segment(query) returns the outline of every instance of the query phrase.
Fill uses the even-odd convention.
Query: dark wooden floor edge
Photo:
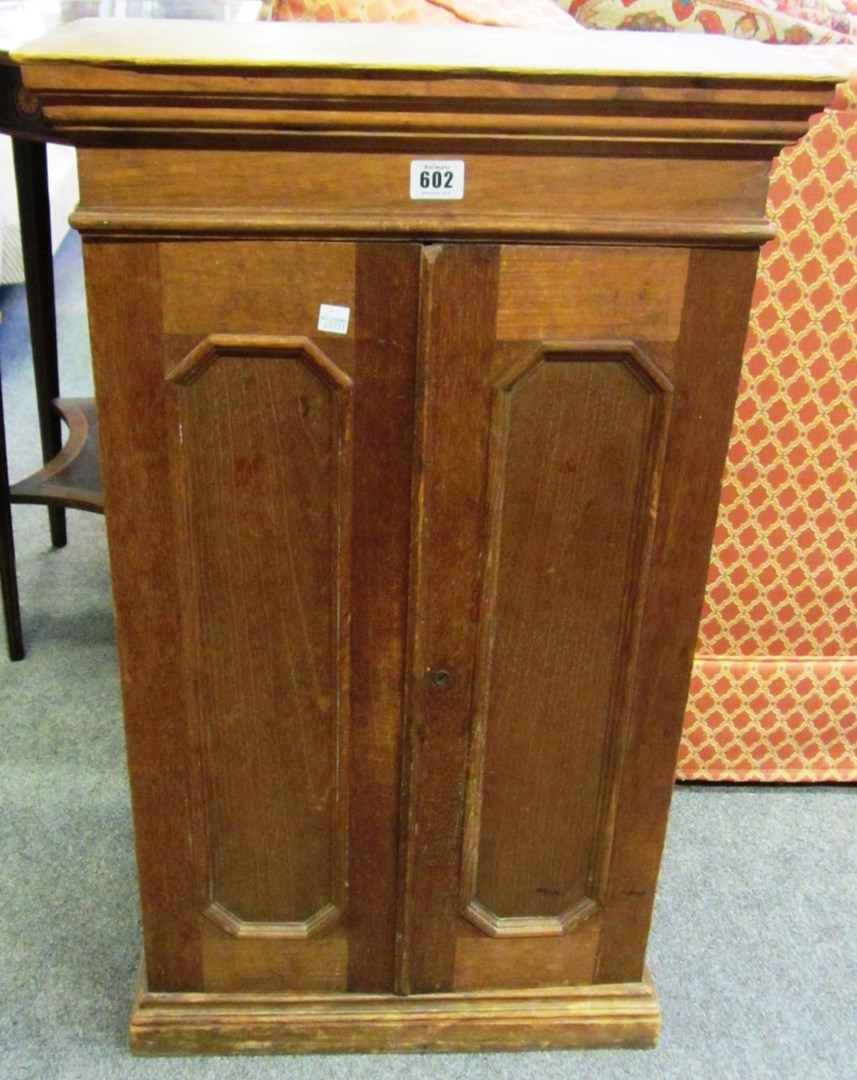
[[[411,996],[342,994],[149,994],[142,971],[129,1029],[131,1050],[141,1055],[403,1052],[501,1051],[588,1048],[646,1048],[656,1045],[660,1029],[660,1009],[650,976],[642,983],[513,991],[453,993]]]

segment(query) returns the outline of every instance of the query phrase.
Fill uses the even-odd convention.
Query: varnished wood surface
[[[489,936],[469,919],[460,919],[457,928],[454,987],[455,991],[495,990],[499,987],[510,988],[527,988],[592,985],[601,927],[599,912],[595,912],[574,928],[574,933],[563,934],[496,937]]]
[[[354,308],[356,250],[353,245],[271,244],[263,246],[232,241],[228,243],[209,243],[200,248],[180,242],[166,243],[160,247],[160,270],[163,286],[163,328],[166,333],[201,339],[217,328],[219,333],[281,335],[285,326],[294,328],[293,332],[309,336],[315,332],[318,316],[318,297],[323,295],[327,303]],[[346,342],[354,342],[353,320],[348,334],[343,335]]]
[[[648,567],[646,512],[656,513],[662,443],[667,429],[671,386],[651,363],[618,344],[602,349],[558,343],[514,360],[495,382],[490,500],[492,513],[483,614],[486,621],[483,690],[476,726],[484,724],[482,761],[470,765],[478,787],[464,850],[473,847],[473,879],[467,896],[489,914],[497,933],[566,933],[576,905],[593,898],[593,855],[604,848],[597,836],[599,789],[606,778],[609,739],[622,724],[624,672],[629,670],[635,621],[630,584],[645,579]]]
[[[34,95],[23,87],[20,67],[10,59],[8,54],[0,48],[0,130],[17,138],[30,138],[44,140],[48,133],[40,105]]]
[[[131,1047],[142,1055],[193,1054],[326,1053],[370,1051],[465,1051],[477,1046],[486,1050],[619,1047],[644,1048],[655,1044],[660,1030],[660,1011],[651,980],[617,986],[420,995],[397,997],[382,995],[311,995],[161,994],[149,992],[142,973],[131,1020]]]
[[[239,938],[223,933],[208,917],[200,920],[204,977],[203,990],[210,994],[239,992],[249,995],[277,992],[285,985],[302,987],[305,992],[326,993],[344,993],[348,987],[348,935],[341,925],[330,925],[309,949],[305,940],[259,936],[256,926],[251,926],[251,936]]]
[[[424,250],[422,267],[416,441],[413,485],[411,571],[409,610],[409,688],[406,698],[404,861],[400,906],[399,992],[422,993],[452,990],[454,981],[455,929],[460,883],[460,841],[466,777],[469,711],[474,687],[477,619],[484,531],[485,469],[489,432],[490,396],[485,374],[492,358],[497,299],[499,247],[431,246]],[[445,317],[454,307],[462,314],[457,318]]]
[[[58,455],[40,470],[10,487],[10,502],[54,505],[103,513],[104,501],[100,471],[97,418],[94,399],[55,399],[54,407],[67,426],[67,438]]]
[[[189,490],[181,480],[176,519],[161,526],[179,530],[159,561],[156,580],[164,583],[166,570],[203,523],[208,530],[220,519],[240,525],[243,551],[269,554],[277,548],[276,532],[266,539],[253,524],[255,508],[271,507],[271,498],[251,485],[263,482],[268,445],[277,445],[283,433],[266,432],[257,408],[273,398],[257,380],[275,360],[290,381],[296,370],[308,372],[306,393],[297,394],[301,401],[320,395],[322,417],[327,407],[324,386],[347,388],[354,377],[358,404],[356,473],[362,493],[358,513],[373,538],[360,544],[358,558],[368,558],[366,584],[357,587],[356,642],[364,642],[351,656],[361,672],[351,699],[359,718],[359,756],[355,752],[348,770],[359,798],[349,822],[352,902],[355,914],[344,936],[333,929],[310,930],[309,939],[319,941],[308,954],[295,952],[298,942],[276,946],[267,927],[279,919],[304,921],[332,898],[322,893],[306,907],[289,910],[289,876],[280,885],[257,857],[271,852],[292,827],[298,848],[273,862],[287,875],[298,874],[304,889],[313,881],[332,881],[332,851],[323,857],[303,833],[315,812],[309,802],[305,813],[292,804],[298,789],[291,781],[286,799],[265,793],[263,774],[249,761],[235,769],[244,754],[241,742],[215,752],[225,785],[251,782],[237,806],[247,815],[231,843],[233,828],[220,819],[216,790],[203,775],[194,786],[196,831],[214,829],[214,846],[244,896],[253,896],[254,880],[267,882],[267,901],[233,901],[215,864],[201,866],[189,848],[179,857],[186,840],[173,832],[150,838],[165,799],[161,786],[148,787],[147,774],[163,776],[163,766],[139,773],[137,738],[149,744],[146,755],[160,752],[148,739],[148,720],[135,732],[137,710],[147,717],[152,696],[152,685],[140,676],[146,666],[144,641],[156,646],[157,682],[168,692],[156,642],[186,641],[198,673],[189,680],[180,662],[168,701],[189,743],[187,775],[192,780],[199,768],[200,747],[212,753],[212,735],[235,710],[218,708],[216,693],[203,692],[204,709],[215,709],[208,721],[178,687],[205,686],[208,678],[225,679],[229,664],[208,665],[207,656],[227,657],[242,642],[273,643],[274,653],[248,653],[242,644],[243,663],[230,677],[237,691],[248,660],[260,659],[259,677],[246,683],[251,690],[264,671],[277,669],[278,637],[270,631],[276,625],[277,608],[266,617],[259,633],[242,634],[232,615],[220,628],[234,644],[225,651],[215,642],[192,645],[200,632],[192,615],[201,601],[211,605],[211,615],[235,610],[175,562],[186,597],[183,605],[186,630],[176,638],[174,592],[168,586],[157,605],[149,589],[145,607],[154,614],[155,623],[140,621],[139,600],[128,611],[121,583],[117,594],[117,615],[121,624],[129,618],[134,635],[145,635],[131,656],[122,656],[126,671],[126,709],[134,758],[135,804],[149,804],[150,821],[140,821],[140,844],[156,857],[158,873],[169,872],[169,891],[151,894],[155,932],[146,935],[159,987],[271,990],[294,978],[304,988],[451,990],[458,987],[525,986],[530,978],[542,984],[544,970],[563,984],[589,981],[612,964],[630,981],[640,970],[661,842],[658,838],[620,857],[608,839],[628,828],[610,815],[636,813],[638,823],[651,822],[651,810],[622,808],[652,798],[653,786],[634,779],[651,767],[653,748],[650,744],[644,764],[620,766],[623,739],[633,747],[655,721],[646,722],[632,709],[634,719],[627,736],[619,713],[595,723],[586,702],[599,685],[587,674],[583,699],[576,691],[568,697],[568,675],[585,659],[562,621],[577,618],[592,657],[583,664],[603,671],[602,709],[627,701],[629,690],[616,694],[613,672],[628,664],[639,645],[618,645],[623,622],[636,635],[634,613],[624,598],[631,582],[640,578],[640,567],[626,568],[628,544],[654,508],[652,486],[666,414],[658,422],[659,401],[671,395],[673,381],[682,373],[677,387],[681,424],[703,405],[695,404],[704,377],[719,384],[724,343],[732,350],[733,385],[741,348],[739,332],[724,328],[704,352],[695,334],[706,333],[703,295],[692,292],[680,318],[669,318],[674,343],[652,340],[635,356],[635,348],[618,342],[610,347],[498,340],[499,329],[552,329],[574,338],[576,317],[582,327],[592,327],[592,312],[572,307],[566,315],[557,310],[555,286],[542,292],[518,290],[518,311],[511,299],[515,290],[504,284],[503,272],[520,275],[520,266],[528,266],[527,281],[549,274],[552,282],[613,271],[618,252],[455,246],[426,249],[422,272],[420,367],[414,368],[418,249],[368,246],[355,262],[353,249],[342,245],[279,244],[278,268],[305,296],[343,299],[342,287],[335,284],[344,265],[362,267],[365,278],[343,291],[363,298],[358,310],[373,309],[373,294],[392,273],[401,289],[399,305],[388,310],[389,331],[381,321],[362,323],[361,351],[354,355],[350,340],[325,338],[325,347],[338,357],[320,383],[309,374],[312,364],[328,364],[326,359],[310,362],[290,360],[277,339],[247,337],[250,326],[270,331],[286,327],[311,335],[315,303],[305,299],[282,310],[277,295],[260,287],[268,280],[265,258],[274,256],[269,243],[260,249],[258,269],[253,271],[255,245],[208,244],[197,250],[167,243],[161,250],[138,247],[157,280],[176,281],[171,261],[195,259],[223,266],[210,278],[209,321],[234,335],[188,350],[203,325],[192,307],[154,294],[144,310],[135,296],[137,317],[162,328],[163,352],[135,339],[140,377],[154,379],[149,392],[151,432],[139,430],[140,450],[129,453],[125,410],[138,411],[134,397],[124,398],[136,386],[96,349],[99,393],[107,396],[109,416],[106,445],[118,438],[126,447],[124,454],[111,456],[111,467],[124,473],[147,462],[146,483],[158,480],[151,471],[152,453],[163,454],[164,433],[169,435],[180,477],[186,453],[183,440],[219,478],[212,488],[202,472]],[[693,526],[694,515],[711,514],[712,496],[705,506],[674,487],[687,472],[668,467],[659,486],[668,507],[679,504],[683,509],[663,527],[658,542],[670,551],[670,561],[660,561],[648,588],[672,590],[669,611],[675,615],[684,594],[688,623],[695,621],[701,592],[683,594],[684,571],[679,572],[687,527],[695,530],[699,547],[690,552],[704,581],[705,543],[711,538],[703,525]],[[399,784],[399,703],[403,692],[405,531],[409,515],[403,509],[412,497],[418,510],[414,523],[409,634],[412,641],[407,719],[408,813],[406,830],[398,835],[397,786]],[[206,975],[191,975],[182,950],[160,946],[177,909],[178,889],[185,888],[183,904],[199,919],[209,905],[206,892],[246,925],[246,931],[212,919],[198,946]],[[461,881],[460,851],[472,851],[474,898],[501,920],[521,920],[510,939],[486,937],[462,920],[459,895],[467,895],[466,881]],[[258,586],[262,589],[249,611],[263,612],[268,593],[279,601],[290,588],[272,588],[262,561],[241,585],[241,566],[248,557],[223,545],[222,538],[210,550],[224,560],[221,576],[225,589],[237,585],[243,597]],[[124,555],[124,579],[134,596],[139,581],[152,579],[147,560],[158,556],[151,546],[156,527],[124,536],[123,514],[113,515]],[[221,365],[221,378],[251,380],[239,395],[230,381],[219,397],[224,408],[206,399],[192,409],[202,409],[198,417],[184,405],[175,416],[167,406],[164,386],[187,383],[202,390]],[[567,942],[539,964],[539,946],[528,944],[527,935],[539,934],[538,919],[573,909],[585,896],[605,915],[571,922],[550,932],[567,936]],[[212,415],[228,430],[238,430],[223,408],[241,417],[246,438],[258,440],[252,459],[258,466],[248,472],[234,455],[219,464],[220,447],[228,447]],[[524,669],[521,658],[533,650],[562,670],[565,695],[556,698],[556,721],[550,721],[551,707],[538,703],[551,682]],[[706,483],[713,491],[714,459],[726,446],[730,402],[711,415],[699,435],[709,463]],[[247,750],[266,745],[279,730],[280,694],[267,705],[260,699],[237,729],[246,733],[253,722],[268,725],[246,743]],[[636,686],[644,688],[666,640],[672,640],[670,625],[647,623]],[[707,279],[701,256],[651,252],[652,265],[672,266],[674,288],[681,294],[689,265],[700,283]],[[318,448],[330,443],[334,428],[311,441],[310,472],[282,505],[309,509],[298,490],[325,490],[318,482]],[[90,287],[95,287],[117,258],[127,267],[124,249],[87,245]],[[300,588],[317,630],[330,600],[312,599],[314,583],[337,580],[333,563],[329,572],[320,565]],[[482,641],[500,635],[494,670],[474,668],[479,596],[483,596]],[[221,489],[227,476],[236,496],[247,487],[246,513],[208,506],[209,493]],[[738,296],[723,265],[717,280],[723,280],[724,304],[718,317],[725,323],[732,304],[748,302],[752,262],[745,267],[744,295]],[[670,698],[662,686],[656,710],[663,710],[668,702],[679,719],[685,693],[684,679],[674,674]],[[650,308],[658,305],[644,288],[636,300],[641,337],[654,328]],[[461,829],[465,777],[471,776],[471,815],[482,824],[467,839]],[[552,728],[568,749],[551,750],[547,759],[530,760]],[[413,496],[408,448],[414,407],[419,417]],[[480,319],[456,319],[438,336],[444,313],[460,305],[461,311],[480,312]],[[369,433],[386,431],[387,454],[367,457]],[[316,277],[307,276],[307,258],[329,259],[333,293],[320,266]],[[616,612],[603,624],[614,645],[601,644],[593,626],[599,611]],[[488,710],[483,721],[472,718],[473,678]],[[373,691],[372,659],[387,656],[384,681]],[[550,883],[575,851],[577,866],[556,888]],[[380,494],[390,468],[399,492],[389,503]],[[296,448],[272,458],[299,467],[304,455]],[[566,711],[576,701],[584,719],[577,735]],[[574,586],[562,576],[578,558],[582,581]],[[390,578],[379,590],[371,577],[385,560]],[[304,439],[306,418],[300,424],[285,423],[284,434]],[[436,670],[450,671],[450,685],[439,688],[430,681]],[[575,597],[575,604],[560,606],[553,615],[550,595]],[[178,873],[181,859],[196,861],[184,886]],[[617,462],[607,469],[612,487],[596,479],[612,452]],[[563,498],[582,501],[563,525]],[[393,348],[388,362],[402,373],[387,382],[384,348]],[[229,282],[234,268],[243,278],[230,305]],[[321,503],[343,517],[333,488]],[[396,960],[394,922],[402,920],[402,943]],[[325,534],[321,523],[304,532],[314,543]],[[489,758],[479,748],[482,723],[491,749]],[[512,597],[532,607],[503,613]],[[492,551],[487,579],[479,551]],[[337,677],[330,666],[325,685],[334,693]],[[690,631],[675,647],[693,651]],[[510,690],[523,696],[517,704],[503,705]],[[625,300],[625,318],[633,322],[634,300]],[[611,543],[609,529],[618,528],[626,539]],[[509,823],[521,828],[520,843],[508,832]],[[660,748],[665,759],[675,748],[672,739]],[[288,623],[300,629],[293,604]],[[401,861],[397,860],[396,837],[402,835]],[[515,720],[504,734],[502,715]],[[615,566],[603,566],[604,556],[620,560]],[[158,501],[150,503],[150,514],[160,516]],[[605,516],[587,525],[587,512]],[[549,637],[536,644],[540,624]],[[331,559],[330,537],[320,548]],[[491,600],[491,588],[510,600]],[[385,507],[376,521],[372,502]],[[268,840],[264,817],[273,812]],[[209,432],[219,440],[205,451]],[[303,873],[297,855],[311,860]],[[267,528],[283,524],[276,512]],[[520,726],[530,714],[537,727]],[[518,415],[514,395],[527,407]],[[687,445],[688,431],[672,445]],[[101,342],[99,316],[92,323]],[[475,746],[469,747],[470,731],[477,733]],[[584,409],[573,418],[562,411]],[[404,874],[396,894],[396,873]],[[188,944],[200,933],[187,931]],[[719,444],[712,441],[712,431],[719,431]],[[581,601],[590,590],[591,605]],[[117,341],[115,328],[106,340]],[[661,775],[670,776],[665,760]]]
[[[671,249],[648,246],[642,250],[615,246],[578,249],[572,258],[564,246],[507,245],[503,247],[496,330],[499,341],[626,340],[675,341],[680,328],[689,254],[686,248]],[[569,303],[569,297],[585,296],[585,303]]]
[[[170,372],[181,492],[179,498],[182,607],[190,612],[186,681],[195,687],[194,713],[202,735],[212,899],[239,921],[278,927],[282,935],[310,937],[327,906],[340,918],[343,899],[346,792],[336,763],[345,756],[348,722],[349,533],[351,502],[351,380],[309,338],[240,335],[208,337]],[[165,329],[171,326],[169,310],[164,311]]]
[[[651,348],[675,386],[658,515],[653,538],[652,569],[642,612],[645,633],[641,634],[636,678],[629,708],[635,721],[628,730],[624,769],[627,776],[646,776],[646,783],[626,784],[614,796],[611,855],[606,887],[606,910],[619,916],[604,931],[599,952],[597,980],[607,982],[638,979],[642,971],[641,957],[648,934],[684,712],[719,500],[719,485],[728,444],[745,337],[744,325],[735,318],[736,311],[749,311],[756,266],[755,253],[695,252],[691,258],[681,329],[675,349]]]
[[[548,154],[542,143],[533,155],[511,154],[506,144],[484,154],[443,144],[420,148],[420,153],[464,158],[467,196],[461,201],[430,204],[409,199],[410,151],[401,147],[366,156],[349,145],[336,152],[315,152],[303,145],[289,163],[288,183],[284,182],[281,154],[268,150],[195,150],[191,158],[155,148],[129,152],[96,149],[79,152],[82,207],[74,215],[74,225],[88,233],[110,236],[311,236],[504,237],[512,240],[566,238],[611,242],[620,240],[746,246],[754,246],[771,235],[763,214],[770,163],[744,159],[721,162],[714,171],[709,161],[683,158],[664,160]],[[189,179],[199,171],[209,179],[205,208],[198,208],[198,191]],[[641,257],[633,265],[642,286],[659,287]],[[674,296],[660,315],[654,304],[652,318],[664,318],[676,312]],[[184,295],[195,278],[188,265]]]
[[[96,245],[83,244],[96,396],[99,410],[101,458],[126,735],[148,975],[152,984],[167,991],[202,986],[202,952],[197,923],[208,902],[207,882],[197,860],[204,851],[204,807],[200,800],[199,768],[200,748],[188,712],[191,688],[185,683],[182,652],[183,631],[177,562],[169,433],[166,426],[162,300],[157,245]],[[195,834],[202,846],[193,848]]]
[[[417,347],[421,251],[416,245],[374,243],[359,245],[356,262],[355,331],[355,373],[362,391],[355,401],[354,514],[352,536],[352,608],[351,751],[348,766],[351,791],[349,845],[350,908],[349,915],[348,988],[354,991],[384,993],[395,987],[402,754],[402,705],[406,674],[407,592],[410,540],[411,475],[414,446],[415,355]]]
[[[480,27],[341,26],[288,24],[250,26],[144,21],[129,29],[112,20],[78,21],[19,51],[25,85],[36,95],[50,128],[79,144],[229,148],[237,144],[345,151],[360,137],[412,151],[455,145],[461,151],[584,153],[615,156],[695,156],[764,160],[803,132],[807,115],[825,106],[838,77],[831,68],[801,59],[800,50],[775,50],[727,39],[651,37],[642,49],[634,34],[554,34]]]
[[[144,365],[162,382],[150,439],[172,445],[175,481],[172,555],[184,597],[180,685],[196,810],[195,868],[186,901],[207,920],[200,976],[178,975],[180,955],[167,949],[161,959],[186,988],[275,989],[286,977],[302,988],[427,992],[544,984],[543,971],[563,985],[596,980],[619,942],[627,981],[640,976],[656,862],[616,860],[616,808],[640,798],[642,762],[629,770],[622,748],[652,721],[630,705],[654,659],[671,630],[642,620],[647,588],[682,590],[680,530],[701,510],[676,488],[675,467],[659,474],[672,396],[693,400],[704,356],[690,334],[684,284],[699,257],[663,249],[646,252],[653,285],[620,286],[606,312],[602,290],[634,250],[447,245],[424,249],[419,283],[420,247],[256,242],[194,245],[166,243],[146,256],[161,278],[161,300],[145,314],[161,327],[162,351],[149,348]],[[283,692],[259,693],[290,666],[303,675],[327,671],[306,702],[310,710],[346,691],[356,714],[359,753],[343,735],[338,751],[353,785],[347,801],[321,716],[309,724],[326,803],[302,791],[306,740],[296,735],[306,708]],[[319,336],[313,327],[318,301],[354,298],[365,315],[355,337]],[[354,384],[356,455],[347,472],[324,474],[345,445],[330,403]],[[313,509],[301,492],[315,492],[318,521],[299,533],[323,561],[301,577],[279,538]],[[666,528],[671,559],[648,568],[649,521],[659,521],[658,494],[683,510]],[[588,343],[582,334],[621,309],[623,332],[641,341]],[[350,898],[335,897],[336,843],[349,833]],[[185,293],[192,266],[213,266],[202,306]],[[135,653],[126,695],[145,713],[149,694]],[[717,373],[725,341],[734,366],[741,354],[738,334],[720,337],[708,368]],[[172,593],[162,593],[158,638],[170,649]],[[680,716],[687,685],[677,680],[657,701]],[[353,640],[340,676],[335,659],[350,609]],[[301,657],[300,639],[311,629],[327,661]],[[591,304],[563,305],[587,277],[596,284]],[[706,446],[715,428],[725,446],[728,410],[707,417]],[[277,401],[272,377],[286,395],[269,432],[262,412]],[[86,249],[92,266],[118,254],[100,243]],[[546,936],[566,939],[550,955],[532,941]],[[121,406],[109,422],[114,438],[125,438]],[[206,325],[229,331],[189,347]],[[330,622],[331,586],[338,590],[338,632]],[[126,566],[148,575],[124,539]],[[352,593],[350,560],[367,560]],[[326,424],[314,437],[308,429],[307,408]],[[287,302],[266,285],[275,266]],[[106,364],[108,392],[125,391],[112,369]],[[347,503],[357,507],[359,535],[348,524]],[[397,304],[376,306],[394,281]],[[325,522],[339,522],[341,555]],[[628,904],[641,931],[628,939]],[[236,610],[261,621],[242,630]],[[400,825],[397,790],[403,780],[406,796]],[[238,695],[228,707],[215,683]],[[146,559],[151,536],[132,545]],[[411,579],[408,622],[404,608],[409,563]],[[401,665],[410,639],[407,690]],[[303,902],[290,883],[316,894]],[[285,437],[301,443],[272,454]]]
[[[24,77],[54,128],[82,146],[79,227],[83,230],[148,976],[132,1018],[132,1045],[142,1053],[646,1045],[657,1037],[657,1004],[644,976],[646,944],[753,280],[771,159],[824,102],[835,77],[795,71],[784,51],[755,69],[688,58],[726,56],[726,43],[660,40],[627,42],[640,58],[599,58],[546,35],[511,58],[493,34],[422,35],[422,65],[408,67],[409,51],[362,52],[368,35],[282,28],[237,72],[244,36],[125,40],[120,31],[79,29],[24,54]],[[409,161],[424,154],[464,161],[463,199],[431,203],[410,199]],[[323,303],[349,309],[345,333],[318,328]],[[464,63],[475,42],[486,48],[472,71]]]

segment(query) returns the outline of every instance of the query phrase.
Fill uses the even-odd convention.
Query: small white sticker
[[[343,335],[347,334],[350,314],[350,309],[346,307],[326,304],[321,304],[319,309],[318,330],[330,333]]]
[[[410,199],[457,200],[464,198],[465,165],[464,161],[417,160],[411,161],[410,182]]]

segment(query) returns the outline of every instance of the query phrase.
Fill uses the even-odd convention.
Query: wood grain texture
[[[542,987],[589,985],[593,982],[601,925],[599,916],[596,912],[570,934],[546,937],[490,937],[463,919],[459,922],[457,932],[454,989],[458,991],[489,990],[500,987],[530,989]]]
[[[259,243],[213,241],[201,247],[180,243],[165,243],[160,247],[164,303],[164,332],[201,337],[214,333],[283,334],[316,336],[321,302],[353,308],[355,247],[351,244]],[[353,340],[353,320],[345,340]]]
[[[101,479],[98,446],[98,426],[94,400],[90,398],[59,398],[54,401],[54,407],[67,426],[67,437],[59,453],[41,469],[11,486],[9,490],[10,503],[55,505],[103,513],[104,501]]]
[[[648,358],[632,345],[556,344],[525,352],[495,382],[489,503],[490,531],[482,605],[473,756],[471,760],[463,901],[473,922],[496,935],[562,934],[591,914],[598,896],[598,862],[604,854],[604,838],[598,835],[602,791],[616,784],[610,750],[625,722],[628,675],[636,649],[636,604],[647,574],[649,521],[655,513],[671,386]]]
[[[399,896],[400,916],[399,991],[409,993],[448,991],[453,985],[464,798],[484,525],[482,507],[485,497],[490,398],[487,377],[493,349],[500,251],[496,246],[455,246],[426,248],[423,258],[416,438],[414,466],[412,560],[409,609],[409,683],[406,703],[405,790],[406,838],[404,876]],[[432,675],[448,671],[448,684],[434,683]]]
[[[157,246],[83,245],[97,403],[99,412],[105,508],[109,545],[144,935],[149,958],[148,975],[152,985],[164,990],[202,989],[202,959],[196,919],[206,902],[206,887],[192,839],[200,830],[199,806],[189,798],[189,781],[198,769],[193,740],[186,721],[186,683],[181,654],[182,622],[176,600],[179,590],[165,406],[161,333],[162,309]],[[115,292],[119,281],[134,282],[134,288]]]
[[[482,992],[468,992],[401,997],[375,995],[179,994],[148,993],[142,973],[131,1019],[131,1048],[138,1055],[199,1054],[323,1053],[381,1051],[433,1051],[522,1049],[622,1047],[644,1048],[655,1044],[660,1030],[660,1010],[650,978],[635,984]]]
[[[632,39],[623,57],[612,42],[627,40],[619,33],[606,44],[589,35],[554,35],[471,27],[457,28],[454,33],[431,27],[238,27],[209,25],[189,38],[173,25],[163,33],[146,23],[131,37],[122,29],[94,22],[69,26],[18,53],[27,87],[37,92],[49,124],[79,142],[124,142],[225,145],[240,131],[245,140],[267,136],[283,143],[296,132],[326,139],[333,133],[414,138],[440,129],[458,136],[556,137],[614,154],[622,143],[631,153],[644,152],[647,138],[678,146],[694,143],[698,151],[718,157],[742,154],[764,158],[803,132],[804,117],[824,106],[837,78],[828,67],[770,55],[770,51],[737,47],[735,42],[663,42],[641,48]],[[305,78],[321,70],[327,78],[310,89]],[[572,107],[551,108],[558,94]],[[609,61],[605,69],[592,61],[599,53]],[[700,83],[701,71],[712,71],[711,83]],[[658,50],[662,59],[653,65],[649,50]],[[471,82],[461,79],[462,68],[472,71]],[[697,54],[697,66],[690,68],[688,55]],[[399,87],[390,94],[390,84],[398,75]],[[374,107],[374,96],[382,96],[383,108]]]
[[[689,254],[686,249],[609,247],[576,249],[571,257],[566,247],[507,244],[503,247],[496,333],[500,341],[620,340],[673,341],[678,337]]]
[[[350,145],[325,151],[299,144],[289,159],[288,181],[284,177],[281,151],[228,148],[178,153],[158,148],[129,150],[95,149],[80,152],[81,207],[72,220],[77,228],[105,235],[308,235],[509,236],[570,237],[755,245],[772,235],[763,215],[770,162],[731,160],[716,163],[684,157],[667,159],[548,154],[542,143],[514,154],[505,141],[476,153],[454,141],[437,141],[415,148],[377,148],[370,156]],[[431,203],[409,199],[410,160],[414,155],[462,158],[465,163],[465,200]],[[205,200],[200,200],[196,177],[202,172],[208,180]]]
[[[282,990],[284,986],[300,986],[307,992],[345,992],[347,982],[348,932],[340,926],[332,928],[309,949],[304,941],[253,937],[236,939],[220,930],[206,917],[199,921],[204,973],[204,992],[209,993],[229,992],[249,994],[270,993]]]
[[[295,936],[309,934],[309,922],[328,905],[341,909],[344,903],[345,786],[339,767],[347,746],[348,696],[351,464],[351,381],[309,339],[238,336],[209,337],[168,375],[174,394],[182,528],[182,609],[188,612],[188,678],[195,689],[195,717],[203,752],[211,898],[242,923],[293,924]]]
[[[352,607],[351,747],[348,766],[351,795],[349,880],[350,884],[348,986],[354,991],[391,993],[395,984],[399,817],[400,812],[403,696],[405,678],[408,568],[410,549],[410,513],[414,418],[415,367],[421,253],[418,246],[376,243],[358,246],[355,310],[355,430]]]
[[[213,901],[202,915],[233,939],[253,939],[266,942],[286,940],[303,941],[323,935],[328,936],[329,930],[340,922],[341,909],[329,901],[314,911],[309,917],[299,921],[267,921],[242,919],[218,901]],[[341,892],[340,873],[325,875],[334,879],[332,892]],[[345,801],[344,792],[338,791],[337,805],[341,806]],[[341,861],[341,857],[333,863],[336,870]],[[312,868],[317,871],[325,869],[323,865]],[[284,896],[280,900],[284,901],[288,898]]]
[[[640,978],[653,904],[699,620],[719,499],[720,480],[729,438],[745,335],[744,325],[734,313],[748,311],[755,277],[756,257],[750,253],[696,251],[691,256],[680,337],[670,358],[652,351],[669,371],[675,387],[669,435],[665,453],[659,512],[653,539],[652,565],[643,612],[637,674],[630,702],[631,722],[622,766],[627,779],[616,794],[612,814],[612,849],[605,884],[605,920],[598,961],[598,980],[606,983]],[[645,783],[630,779],[646,775]]]

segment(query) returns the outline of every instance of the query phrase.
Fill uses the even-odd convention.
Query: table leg
[[[13,137],[13,146],[26,287],[43,461],[47,463],[57,455],[62,447],[61,422],[51,403],[59,396],[59,384],[56,321],[46,145],[42,143]],[[48,507],[52,545],[63,548],[67,541],[65,511],[62,507]]]
[[[24,649],[17,584],[11,511],[2,396],[2,387],[0,387],[0,589],[2,596],[6,628],[9,656],[11,660],[21,660],[24,656]]]

